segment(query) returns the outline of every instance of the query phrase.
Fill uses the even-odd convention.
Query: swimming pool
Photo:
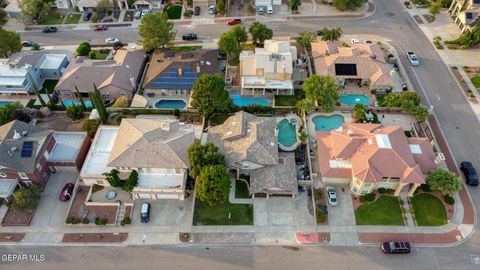
[[[81,105],[81,102],[79,101],[68,100],[64,100],[63,103],[65,107],[69,107],[68,106],[73,104],[76,105]],[[92,107],[92,102],[88,100],[86,101],[84,101],[85,106],[88,108],[88,107]]]
[[[290,147],[294,145],[297,141],[296,127],[294,123],[293,125],[288,119],[283,119],[277,123],[278,133],[278,139],[279,143],[287,147]]]
[[[14,102],[8,101],[0,101],[0,107],[2,107],[6,105],[6,104],[10,104]]]
[[[161,99],[154,104],[155,108],[168,109],[181,109],[185,108],[187,104],[186,103],[184,100],[180,99],[171,99],[173,100],[167,99]]]
[[[362,94],[344,94],[339,97],[339,100],[341,104],[350,105],[354,105],[358,103],[358,104],[367,105],[371,103],[371,102],[370,98]]]
[[[245,107],[251,105],[270,106],[270,102],[267,98],[259,97],[247,97],[239,95],[233,94],[229,94],[232,99],[234,104],[237,106]]]
[[[313,117],[312,121],[314,122],[316,131],[328,131],[339,128],[343,123],[344,119],[343,120],[343,116],[339,115],[323,116],[325,115],[320,115]]]

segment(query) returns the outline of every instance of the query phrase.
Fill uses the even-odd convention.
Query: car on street
[[[194,11],[194,15],[198,16],[199,15],[200,15],[201,8],[199,6],[195,6]]]
[[[409,242],[399,241],[393,241],[389,242],[385,242],[381,245],[381,249],[383,253],[388,254],[401,254],[410,253],[411,249],[410,243]]]
[[[259,6],[258,9],[258,13],[259,15],[263,15],[265,13],[265,9],[264,6]]]
[[[465,177],[466,181],[467,184],[471,186],[477,186],[479,185],[479,181],[477,173],[471,162],[467,161],[463,161],[461,164],[460,168]]]
[[[150,218],[150,209],[151,207],[149,203],[142,203],[141,208],[140,215],[141,223],[148,223]]]
[[[232,25],[241,24],[241,19],[231,19],[227,21],[228,26],[229,25]]]
[[[209,8],[209,14],[215,14],[216,8],[216,6],[214,5],[210,5]]]
[[[367,44],[372,44],[373,42],[369,40],[364,40],[364,43]]]
[[[34,42],[30,40],[24,40],[26,41],[22,41],[22,46],[25,47],[29,47],[33,46]]]
[[[45,33],[53,33],[57,32],[57,28],[55,27],[47,27],[43,29],[42,32]]]
[[[108,44],[114,44],[120,42],[120,40],[116,38],[110,37],[108,38],[104,41]]]
[[[327,186],[326,189],[327,197],[328,199],[328,203],[333,206],[337,205],[338,204],[336,192],[335,188],[331,186]]]
[[[83,21],[89,21],[93,14],[92,12],[88,11],[84,13],[83,16]]]
[[[273,14],[273,6],[270,4],[268,4],[267,7],[267,13],[269,14]]]
[[[419,63],[419,59],[418,58],[414,52],[407,52],[407,57],[409,61],[412,66],[417,66],[421,63]]]
[[[122,42],[118,41],[118,42],[113,43],[113,49],[116,50],[123,48],[124,44]]]
[[[72,196],[73,191],[74,187],[74,184],[72,183],[67,183],[62,189],[59,196],[59,200],[63,202],[68,201]]]
[[[352,38],[351,41],[352,45],[353,44],[359,43],[359,40],[355,38]]]
[[[197,34],[193,33],[187,33],[189,34],[184,34],[182,37],[183,40],[197,40],[198,36],[197,38]]]
[[[97,31],[104,31],[108,29],[109,28],[105,25],[99,25],[95,27],[94,30]]]
[[[399,67],[395,62],[393,65],[393,70],[398,71],[399,71]]]

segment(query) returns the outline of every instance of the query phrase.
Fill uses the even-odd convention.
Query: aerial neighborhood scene
[[[0,0],[0,269],[126,269],[152,267],[166,269],[352,269],[361,266],[370,269],[478,269],[480,262],[479,209],[480,123],[480,0],[51,0]]]

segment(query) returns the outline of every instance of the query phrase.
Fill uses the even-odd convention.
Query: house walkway
[[[411,210],[408,196],[408,192],[404,191],[400,193],[400,199],[404,202],[401,206],[405,209],[405,213],[402,214],[406,217],[407,224],[405,225],[411,227],[415,226],[415,220],[414,222],[411,212]]]
[[[254,200],[250,199],[241,199],[235,198],[235,191],[236,185],[235,183],[236,179],[231,178],[230,190],[229,195],[229,202],[233,204],[252,204]]]

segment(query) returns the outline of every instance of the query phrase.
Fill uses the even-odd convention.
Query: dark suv
[[[57,32],[57,28],[55,27],[48,27],[44,28],[42,32],[47,33],[53,33]]]
[[[183,40],[197,40],[198,36],[197,38],[197,34],[191,33],[187,33],[189,34],[184,34],[182,37]]]
[[[88,11],[84,13],[83,16],[83,20],[85,21],[89,21],[93,14],[91,13],[93,12]]]
[[[466,183],[471,186],[478,186],[479,184],[479,180],[476,171],[471,162],[465,161],[463,163],[462,161],[460,168],[464,175],[466,180]]]
[[[399,254],[410,253],[411,249],[409,242],[395,242],[391,241],[393,242],[384,242],[381,247],[382,251],[383,252],[387,254]]]

